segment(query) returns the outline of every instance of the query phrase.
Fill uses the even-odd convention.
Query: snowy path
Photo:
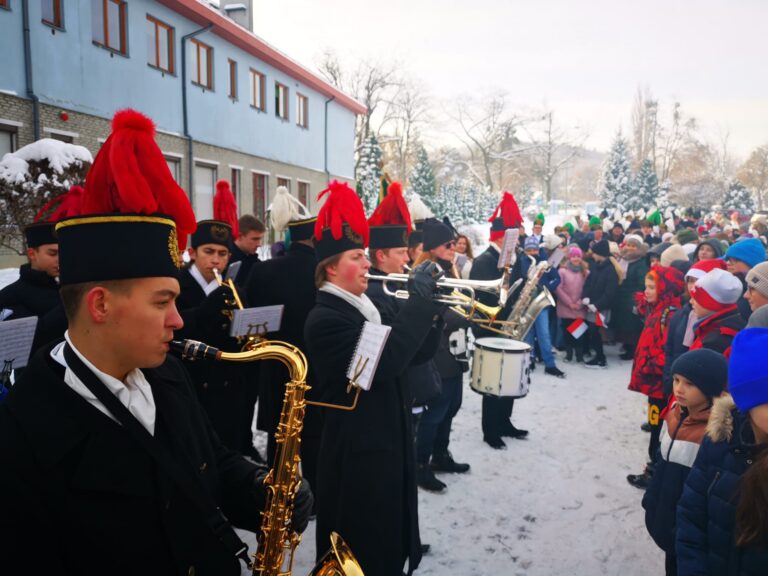
[[[541,368],[536,369],[529,396],[515,404],[514,423],[531,431],[529,440],[507,440],[508,449],[498,452],[483,444],[480,429],[480,397],[466,385],[463,406],[454,423],[451,449],[457,460],[470,462],[473,470],[465,475],[440,475],[449,486],[444,494],[419,493],[422,540],[432,545],[431,553],[422,560],[417,576],[443,576],[506,575],[546,576],[560,574],[587,576],[599,575],[646,576],[663,574],[663,553],[655,547],[645,531],[641,502],[642,492],[628,485],[624,476],[641,471],[649,437],[638,429],[645,416],[645,398],[626,389],[631,363],[618,361],[616,348],[607,346],[609,369],[591,370],[572,364],[559,364],[567,374],[565,381],[544,375]],[[314,522],[297,552],[294,574],[302,576],[310,571],[314,554]]]

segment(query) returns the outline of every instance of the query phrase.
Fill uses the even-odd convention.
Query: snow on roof
[[[84,162],[93,163],[93,158],[89,150],[82,146],[67,143],[54,139],[44,138],[30,144],[21,148],[14,153],[8,154],[3,158],[3,164],[6,160],[6,157],[10,155],[25,161],[36,161],[47,160],[52,170],[56,172],[61,173],[65,170],[72,164],[76,162]]]

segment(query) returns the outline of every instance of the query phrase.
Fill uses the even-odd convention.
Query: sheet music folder
[[[0,368],[4,361],[11,361],[14,369],[21,368],[27,365],[30,354],[38,320],[38,316],[34,316],[15,320],[8,320],[0,322]]]
[[[351,383],[367,391],[370,390],[375,373],[388,337],[392,327],[365,321],[346,375]]]

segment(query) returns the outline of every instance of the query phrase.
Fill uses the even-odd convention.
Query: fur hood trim
[[[736,409],[736,405],[730,394],[727,394],[715,399],[713,405],[707,427],[707,434],[714,442],[728,442],[732,439],[734,427],[734,416],[733,414]]]

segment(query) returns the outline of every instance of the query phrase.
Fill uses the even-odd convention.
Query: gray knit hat
[[[768,262],[763,262],[750,269],[746,276],[746,283],[748,287],[758,292],[768,298]]]

